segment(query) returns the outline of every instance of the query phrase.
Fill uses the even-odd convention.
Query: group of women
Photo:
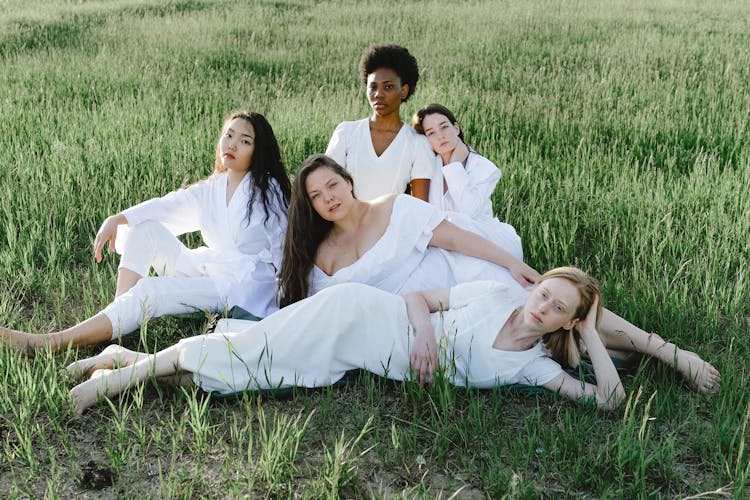
[[[365,369],[386,377],[431,383],[438,369],[456,385],[483,388],[515,383],[541,386],[574,399],[594,399],[600,407],[614,407],[624,398],[624,391],[610,354],[616,350],[648,354],[678,370],[696,390],[709,393],[719,390],[721,377],[715,368],[696,355],[639,328],[601,307],[598,283],[581,270],[564,266],[541,275],[523,261],[521,242],[513,227],[494,219],[490,197],[501,175],[496,166],[467,146],[456,118],[446,107],[432,103],[415,113],[412,127],[401,121],[400,107],[415,91],[419,76],[415,58],[403,47],[378,43],[363,52],[359,69],[373,116],[337,126],[325,153],[307,157],[290,184],[271,125],[257,112],[231,114],[222,127],[212,176],[188,187],[142,203],[105,219],[93,243],[97,262],[105,246],[122,254],[114,300],[96,315],[64,331],[36,335],[0,327],[0,342],[17,349],[57,349],[106,342],[133,331],[147,318],[199,310],[224,311],[235,305],[263,319],[240,333],[208,334],[186,339],[156,354],[133,352],[114,343],[97,355],[68,366],[73,375],[89,377],[70,391],[79,411],[148,377],[187,373],[182,379],[210,392],[227,393],[294,386],[313,387],[335,383],[350,369]],[[590,359],[598,383],[584,383],[562,369],[579,365],[582,354]],[[177,236],[199,230],[206,246],[189,250]]]

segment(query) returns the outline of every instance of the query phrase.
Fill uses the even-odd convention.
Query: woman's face
[[[409,89],[407,84],[402,84],[401,80],[397,73],[392,69],[383,67],[375,70],[367,76],[367,97],[370,105],[376,114],[383,116],[394,113],[398,114],[400,110],[400,106],[403,98],[407,96]]]
[[[350,206],[354,199],[352,192],[352,186],[348,181],[332,170],[326,167],[320,167],[307,176],[305,184],[306,190],[314,210],[325,220],[335,222],[348,214]]]
[[[235,118],[228,123],[222,136],[219,143],[220,156],[222,165],[228,170],[239,172],[247,172],[250,166],[255,144],[255,132],[253,127],[248,121],[243,118]]]
[[[422,127],[426,136],[434,151],[438,154],[443,155],[452,153],[460,140],[459,135],[460,130],[457,123],[451,123],[447,117],[439,113],[434,113],[425,116],[422,122]]]
[[[575,286],[567,279],[555,277],[547,279],[538,284],[528,298],[523,309],[523,321],[541,333],[550,333],[562,328],[568,329],[573,328],[577,322],[574,316],[580,302],[580,296]]]

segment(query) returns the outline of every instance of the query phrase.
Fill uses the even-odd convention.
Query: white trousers
[[[134,331],[146,320],[164,315],[188,313],[200,311],[220,311],[226,307],[225,300],[221,298],[212,278],[201,274],[198,269],[186,272],[176,272],[175,265],[180,254],[186,247],[160,223],[147,221],[130,228],[119,266],[132,271],[143,277],[127,292],[118,297],[102,311],[112,323],[112,339]],[[148,277],[151,268],[159,275],[155,277]]]

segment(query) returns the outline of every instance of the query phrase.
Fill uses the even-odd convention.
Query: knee
[[[157,296],[159,292],[159,287],[158,283],[161,278],[154,276],[150,277],[148,276],[142,278],[136,282],[134,286],[123,295],[128,295],[132,298],[137,300],[142,303],[146,302],[151,298]]]
[[[161,223],[154,221],[144,221],[129,228],[128,237],[129,242],[136,243],[140,246],[154,242],[156,239],[158,234],[164,233],[171,234]]]

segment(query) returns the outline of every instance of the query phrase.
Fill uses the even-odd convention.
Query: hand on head
[[[585,318],[581,319],[576,323],[575,328],[581,333],[589,329],[595,330],[596,328],[598,313],[599,298],[599,294],[596,294],[590,307],[587,313]]]

